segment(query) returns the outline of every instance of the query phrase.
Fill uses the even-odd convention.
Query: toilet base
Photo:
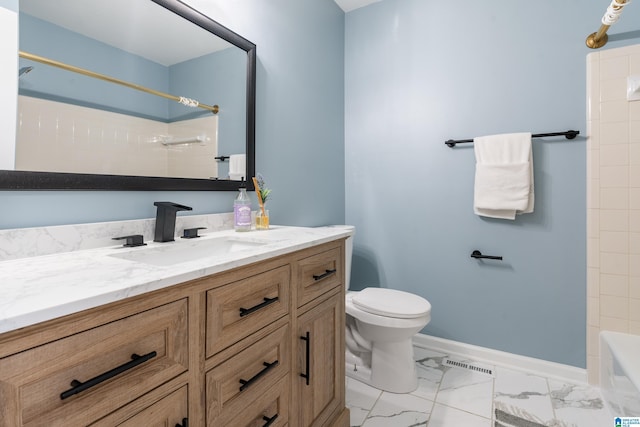
[[[346,375],[381,390],[396,393],[409,393],[415,391],[418,386],[417,372],[413,355],[413,347],[410,339],[405,341],[384,343],[374,342],[371,354],[371,367],[363,364],[362,359],[347,350],[345,359],[346,367]]]

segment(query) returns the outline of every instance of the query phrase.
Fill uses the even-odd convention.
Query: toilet
[[[352,235],[346,239],[345,249],[346,311],[346,375],[361,381],[381,390],[398,393],[406,393],[414,391],[418,385],[417,375],[413,353],[412,337],[427,325],[430,320],[431,306],[427,300],[417,295],[402,291],[384,288],[366,288],[360,291],[349,291],[353,242],[354,226],[339,226],[347,230],[352,230]]]

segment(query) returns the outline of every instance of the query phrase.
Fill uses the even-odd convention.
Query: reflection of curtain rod
[[[191,107],[197,107],[211,111],[213,114],[217,114],[219,110],[218,105],[210,106],[188,98],[175,96],[158,91],[139,85],[131,83],[112,77],[70,65],[47,58],[21,51],[19,51],[19,56],[23,58],[35,61],[60,68],[77,73],[96,78],[113,83],[119,84],[127,87],[155,95],[168,99],[179,102],[184,105]]]
[[[586,40],[586,45],[593,50],[604,46],[608,40],[608,36],[606,33],[610,26],[618,21],[624,7],[625,6],[630,3],[630,0],[613,0],[601,20],[602,24],[598,31],[589,35]]]

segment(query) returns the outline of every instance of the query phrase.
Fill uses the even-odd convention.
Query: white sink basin
[[[265,241],[242,239],[227,236],[208,239],[200,239],[189,241],[179,241],[168,243],[163,243],[162,246],[146,247],[141,247],[121,253],[111,254],[109,256],[126,260],[149,264],[162,266],[178,264],[203,258],[220,256],[257,248],[271,242]]]

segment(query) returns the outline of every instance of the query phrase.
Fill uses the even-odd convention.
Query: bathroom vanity
[[[167,425],[172,426],[348,426],[349,416],[345,406],[344,365],[344,232],[340,230],[278,227],[263,233],[218,232],[194,242],[180,241],[128,249],[109,247],[0,262],[3,286],[16,286],[13,297],[5,287],[0,297],[15,299],[10,304],[0,305],[0,427],[76,425],[109,426]],[[171,263],[171,251],[213,247],[215,238],[228,243],[228,252],[214,256],[192,256],[189,260]],[[237,241],[241,249],[231,249]]]

